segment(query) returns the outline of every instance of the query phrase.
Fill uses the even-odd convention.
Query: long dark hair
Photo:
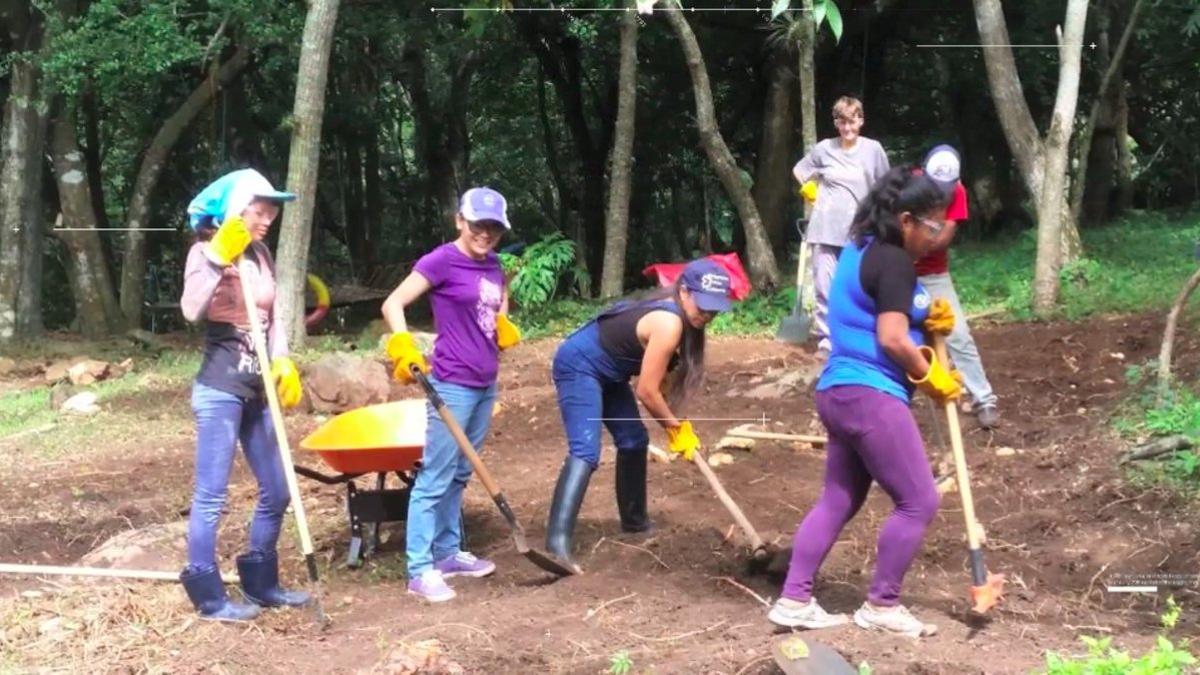
[[[704,379],[704,357],[706,338],[706,330],[695,328],[684,316],[683,320],[683,332],[677,358],[672,358],[672,366],[667,374],[670,385],[666,395],[673,412],[679,413],[686,403],[690,392],[700,387]],[[671,286],[657,289],[641,299],[640,303],[653,302],[672,298],[681,309],[680,290],[682,286],[682,276]]]
[[[867,238],[872,237],[886,243],[903,246],[903,236],[899,216],[904,212],[923,214],[947,205],[948,200],[936,183],[915,166],[907,165],[892,168],[876,182],[856,212],[849,236],[861,247]]]

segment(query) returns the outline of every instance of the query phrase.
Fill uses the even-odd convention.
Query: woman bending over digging
[[[616,444],[616,497],[622,530],[637,533],[650,528],[646,512],[646,478],[649,437],[640,417],[639,400],[668,433],[670,449],[690,460],[700,443],[689,421],[679,419],[673,411],[681,405],[687,393],[698,386],[702,377],[706,325],[719,313],[731,307],[729,273],[714,262],[704,259],[690,261],[673,287],[662,289],[644,302],[621,301],[573,332],[557,349],[552,371],[569,449],[554,491],[547,529],[547,550],[565,564],[579,571],[571,555],[573,531],[589,480],[599,461],[602,421]],[[665,377],[675,364],[670,402],[665,397]],[[638,376],[636,390],[629,385],[633,376]]]
[[[505,232],[511,230],[504,196],[488,187],[472,188],[462,196],[455,222],[459,237],[430,251],[415,264],[412,272],[385,301],[381,310],[392,332],[386,351],[394,366],[394,377],[401,382],[412,383],[411,366],[427,374],[430,369],[407,327],[404,308],[429,291],[436,328],[432,384],[473,445],[479,449],[489,429],[496,392],[498,353],[520,341],[520,332],[507,318],[508,297],[502,268],[495,250]],[[461,513],[464,488],[473,471],[437,412],[429,404],[426,440],[422,461],[410,494],[406,539],[408,591],[431,602],[449,601],[456,595],[444,579],[457,576],[484,577],[496,571],[494,563],[462,551]]]
[[[296,198],[292,193],[277,191],[259,172],[247,168],[226,175],[206,187],[188,206],[189,224],[198,237],[187,258],[181,308],[187,321],[205,320],[204,358],[192,389],[192,406],[196,420],[195,486],[188,527],[188,564],[179,576],[189,597],[203,618],[233,621],[252,620],[261,607],[301,606],[310,602],[307,592],[282,590],[278,584],[277,540],[290,498],[250,330],[237,261],[243,259],[261,323],[265,326],[272,371],[283,407],[297,405],[302,394],[298,371],[289,358],[285,332],[279,324],[274,261],[263,240],[284,203]],[[228,600],[216,562],[216,536],[238,441],[258,484],[258,500],[249,529],[249,550],[236,560],[247,605]]]
[[[943,227],[946,200],[938,185],[915,167],[892,168],[873,188],[855,216],[850,243],[843,251],[831,286],[829,312],[832,352],[815,389],[817,413],[829,433],[823,493],[797,529],[786,583],[768,618],[777,625],[815,629],[847,623],[846,615],[830,615],[812,598],[813,578],[843,528],[863,504],[873,480],[894,500],[895,508],[879,532],[876,568],[866,601],[854,615],[856,625],[916,637],[934,634],[937,627],[921,622],[899,603],[902,581],[921,544],[926,527],[936,513],[939,500],[918,428],[909,407],[914,385],[940,403],[960,397],[960,378],[938,362],[919,329],[948,335],[955,321],[947,301],[931,302],[929,293],[917,282],[914,261],[924,256]]]

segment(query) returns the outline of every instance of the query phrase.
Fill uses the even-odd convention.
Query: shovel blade
[[[809,340],[811,325],[811,318],[804,314],[791,314],[782,320],[776,334],[776,340],[795,345],[802,345]]]
[[[982,616],[1002,599],[1005,577],[1001,574],[988,574],[986,584],[979,586],[972,586],[971,591],[971,598],[973,602],[972,613]]]

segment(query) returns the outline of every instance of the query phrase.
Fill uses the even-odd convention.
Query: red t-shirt
[[[943,274],[948,272],[948,248],[932,253],[916,262],[916,271],[918,276],[937,274]],[[967,196],[965,189],[960,180],[955,186],[953,195],[945,213],[945,220],[960,222],[968,218]]]

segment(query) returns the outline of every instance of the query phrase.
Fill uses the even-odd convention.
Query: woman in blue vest
[[[700,444],[690,422],[675,416],[687,395],[702,379],[706,325],[720,312],[730,309],[730,276],[722,267],[706,258],[689,262],[673,287],[662,289],[643,302],[619,301],[570,335],[557,350],[552,371],[569,449],[557,481],[547,527],[547,550],[563,563],[578,570],[571,553],[574,528],[589,480],[599,462],[602,421],[617,448],[615,488],[622,531],[643,532],[651,527],[646,514],[646,477],[649,436],[640,418],[638,400],[667,432],[670,449],[690,460]],[[665,387],[668,370],[674,386]],[[637,375],[636,390],[629,382]],[[663,393],[670,388],[670,402]]]
[[[843,528],[865,501],[872,482],[879,483],[896,507],[879,532],[876,569],[866,601],[853,617],[860,627],[919,637],[933,634],[937,627],[920,621],[898,602],[902,581],[922,542],[926,527],[935,515],[939,500],[918,428],[909,407],[914,385],[939,402],[956,399],[961,391],[960,378],[937,361],[921,330],[948,334],[955,320],[947,302],[932,303],[929,293],[917,282],[914,261],[925,255],[943,227],[946,200],[937,184],[913,166],[893,168],[874,186],[856,214],[849,245],[842,251],[830,291],[828,312],[833,349],[816,387],[816,408],[829,437],[823,493],[798,528],[785,586],[768,619],[787,627],[824,628],[849,622],[845,615],[828,615],[812,597],[813,578]]]

